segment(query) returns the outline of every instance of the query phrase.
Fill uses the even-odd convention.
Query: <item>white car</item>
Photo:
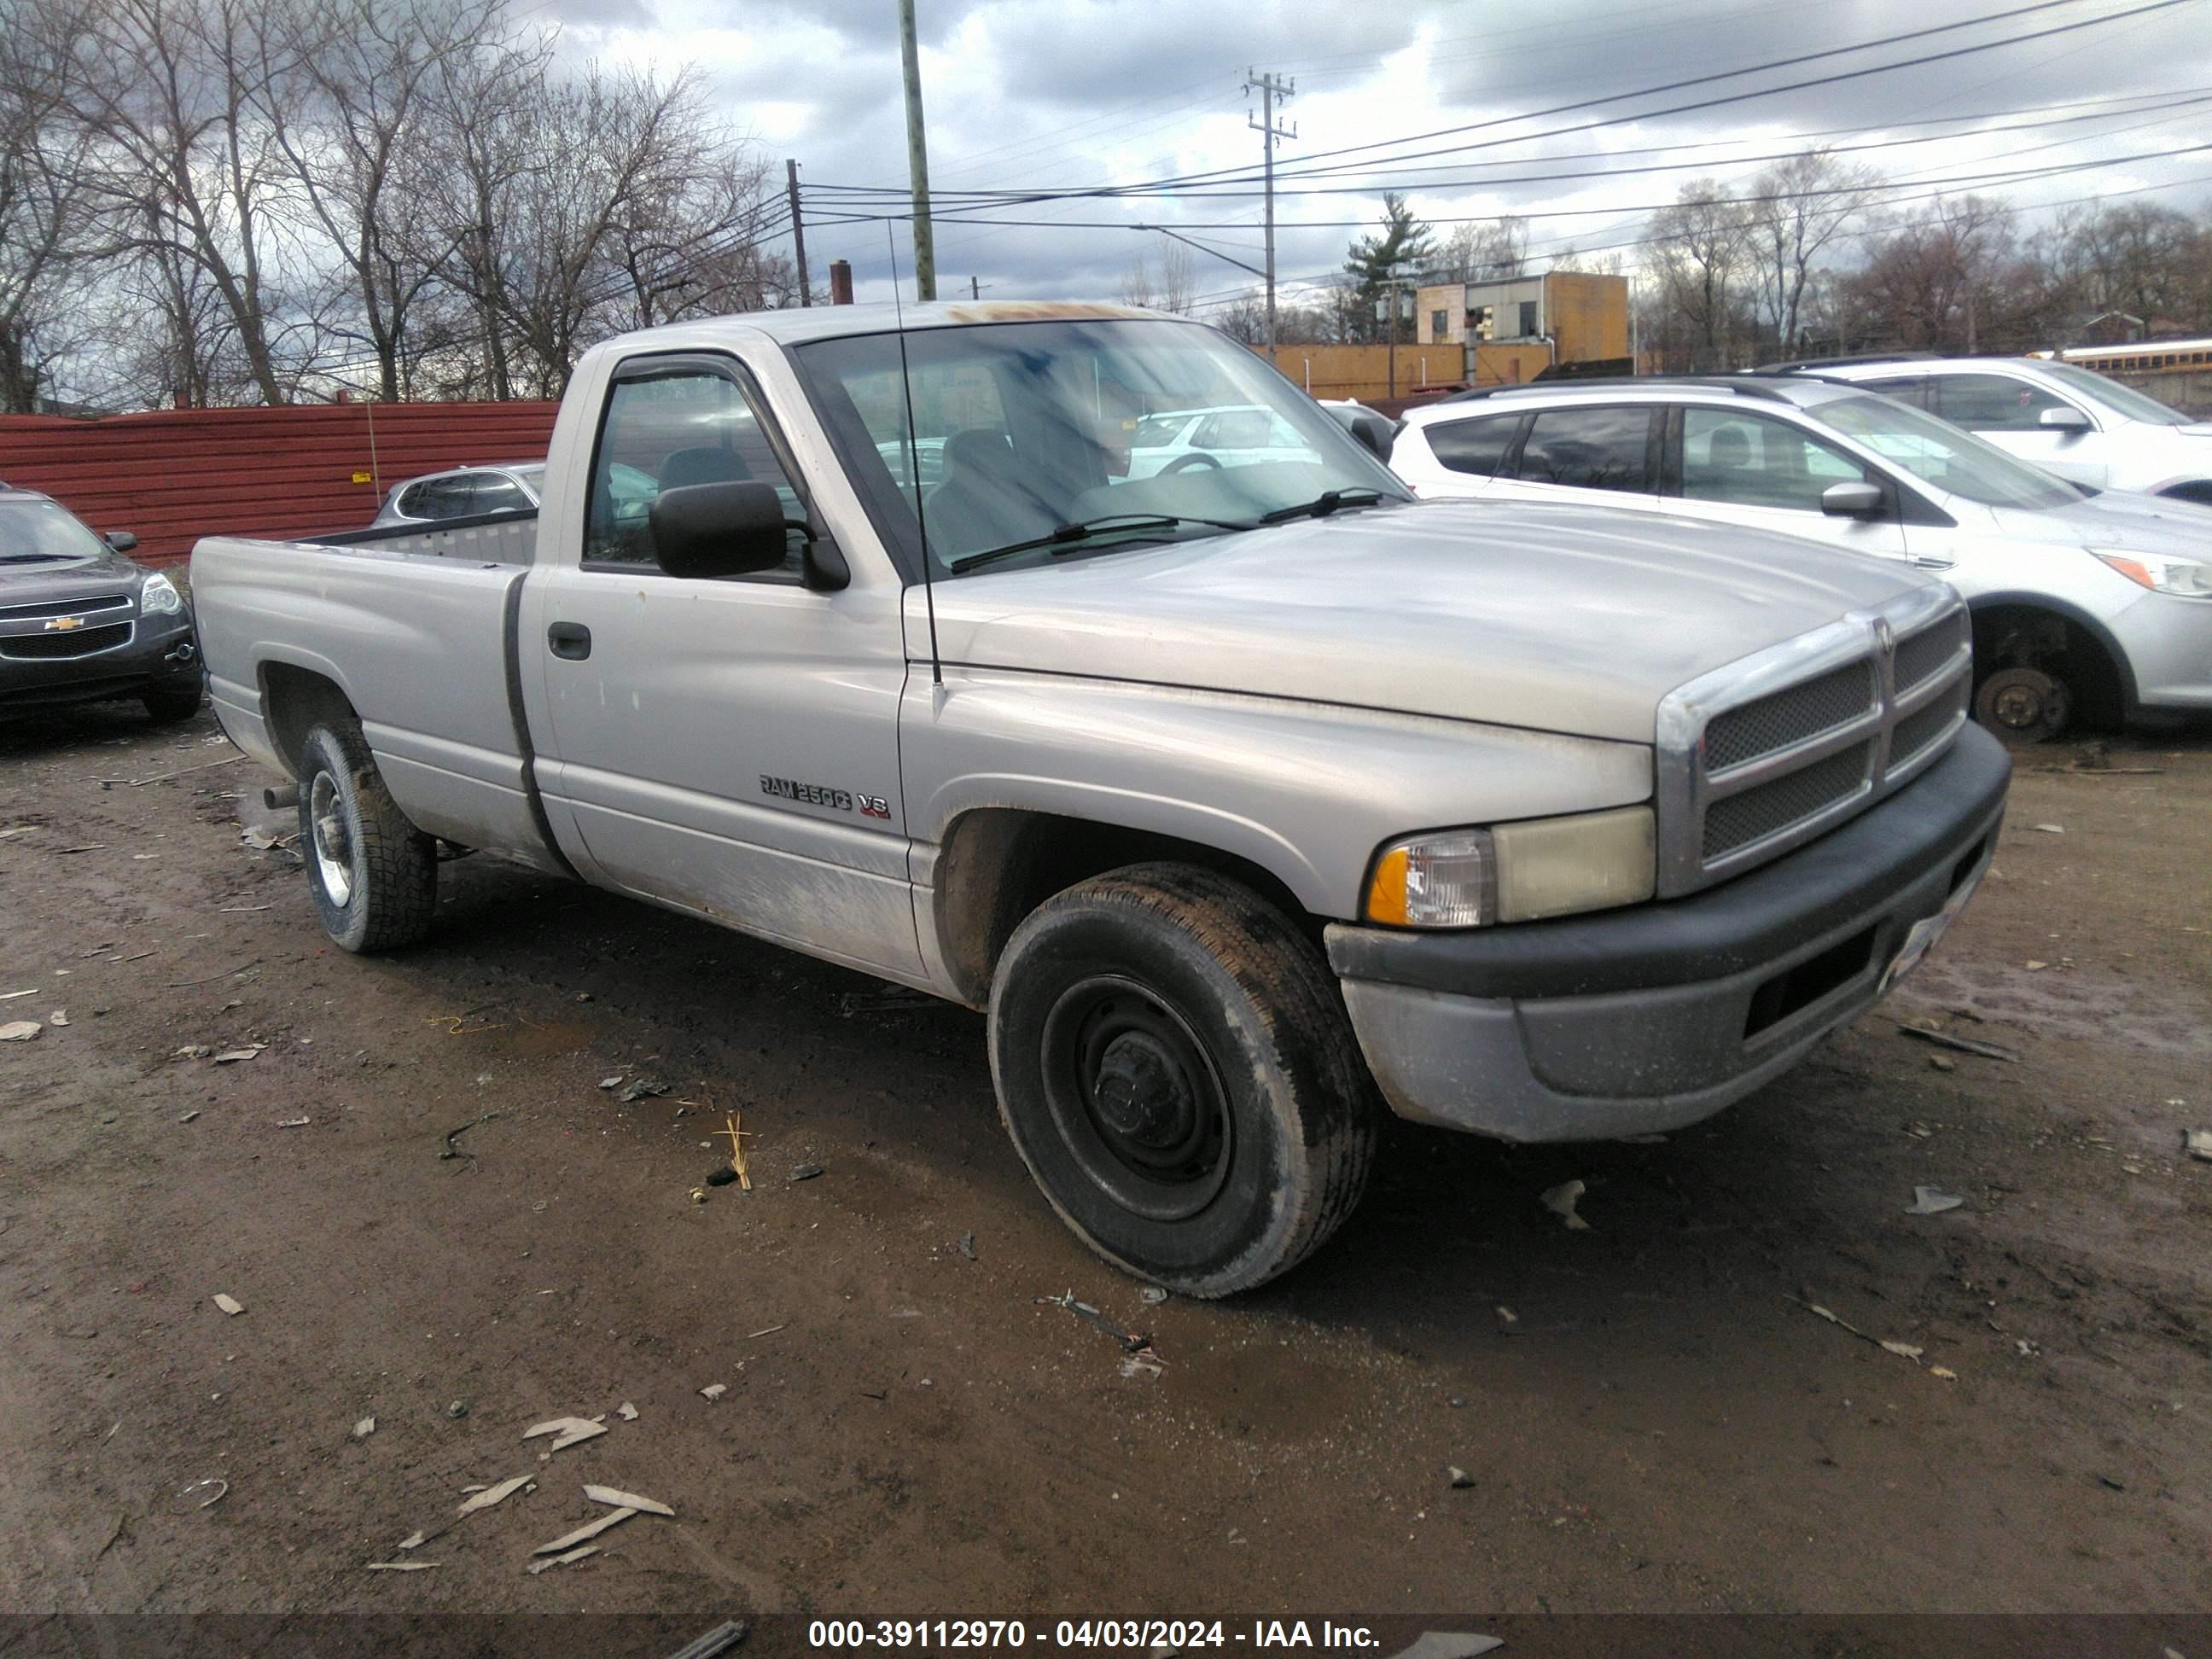
[[[1798,376],[1592,380],[1468,393],[1410,413],[1396,439],[1390,465],[1420,496],[1574,501],[1771,529],[1938,571],[1967,599],[1972,612],[1977,717],[2001,733],[2027,741],[2055,736],[2075,719],[2094,724],[2212,710],[2212,510],[2181,500],[2076,486],[2027,464],[1964,430],[1863,387]]]
[[[1164,411],[1142,417],[1130,441],[1128,478],[1139,479],[1187,471],[1283,461],[1318,462],[1319,457],[1281,415],[1257,405],[1235,405],[1206,409]]]
[[[2212,505],[2212,422],[2201,422],[2110,378],[2079,365],[2033,358],[1820,360],[1779,366],[1777,371],[1852,382],[1914,404],[2058,476],[2094,489],[2119,489]]]

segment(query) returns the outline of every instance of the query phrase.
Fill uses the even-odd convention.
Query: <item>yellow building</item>
[[[1431,285],[1419,289],[1415,338],[1419,346],[1461,346],[1463,355],[1461,377],[1472,386],[1528,381],[1550,366],[1627,359],[1630,355],[1627,280],[1621,276],[1565,271],[1487,283]]]

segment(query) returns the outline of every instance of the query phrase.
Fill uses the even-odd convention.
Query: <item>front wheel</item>
[[[362,733],[352,726],[319,725],[310,731],[303,745],[304,765],[299,798],[301,842],[308,882],[322,925],[334,943],[351,952],[374,952],[413,944],[429,930],[434,908],[436,881],[435,842],[411,824],[386,790]]]
[[[1218,1297],[1252,1288],[1289,1269],[1323,1243],[1351,1212],[1365,1186],[1381,1114],[1335,983],[1315,948],[1252,890],[1198,867],[1159,863],[1130,867],[1078,884],[1048,901],[1019,925],[1000,957],[990,1001],[990,1059],[1004,1121],[1019,1153],[1055,1210],[1092,1250],[1134,1275],[1193,1297]]]
[[[2066,729],[2071,716],[2073,698],[2066,682],[2040,670],[2023,667],[1997,668],[1982,680],[1974,696],[1974,714],[1980,723],[2006,741],[2026,744],[2040,743],[2056,737]]]

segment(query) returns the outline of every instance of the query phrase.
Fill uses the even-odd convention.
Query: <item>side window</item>
[[[1495,476],[1519,428],[1522,418],[1516,415],[1437,423],[1422,428],[1428,446],[1440,465],[1454,471],[1484,477]]]
[[[1977,431],[2039,431],[2041,415],[2045,410],[2073,406],[2027,381],[2001,375],[1966,374],[1935,377],[1936,405],[1933,411],[1954,423]]]
[[[1232,410],[1213,416],[1197,436],[1196,446],[1205,449],[1249,449],[1269,447],[1271,422],[1267,411],[1254,410]]]
[[[703,483],[752,480],[775,484],[789,518],[804,520],[807,512],[763,433],[757,412],[737,380],[714,370],[689,364],[617,380],[604,413],[586,507],[584,563],[658,568],[648,518],[652,503],[665,490]],[[794,531],[783,570],[745,580],[796,580],[803,540]]]
[[[520,485],[511,479],[495,473],[476,474],[470,512],[477,514],[526,510],[532,504]]]
[[[1867,471],[1850,457],[1790,424],[1735,410],[1689,406],[1684,410],[1682,494],[1686,499],[1819,513],[1821,494],[1833,483],[1866,479]]]
[[[1522,481],[1632,492],[1651,490],[1646,453],[1652,411],[1650,407],[1595,407],[1547,410],[1536,414],[1524,444],[1517,475]]]
[[[1878,392],[1931,413],[1935,412],[1930,389],[1932,383],[1928,376],[1905,375],[1864,380],[1860,383]]]
[[[397,512],[404,516],[417,519],[427,516],[423,504],[428,486],[421,483],[410,486],[401,492],[395,505]]]

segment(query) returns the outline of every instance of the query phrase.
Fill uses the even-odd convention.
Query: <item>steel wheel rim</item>
[[[1090,1181],[1122,1209],[1152,1221],[1185,1221],[1206,1209],[1225,1185],[1235,1140],[1228,1097],[1212,1057],[1187,1020],[1156,992],[1121,975],[1094,975],[1062,990],[1046,1017],[1042,1035],[1045,1102],[1059,1139]]]
[[[342,908],[349,902],[353,889],[352,843],[344,822],[342,805],[335,781],[327,772],[317,773],[310,789],[309,807],[312,847],[321,885],[333,903]]]

